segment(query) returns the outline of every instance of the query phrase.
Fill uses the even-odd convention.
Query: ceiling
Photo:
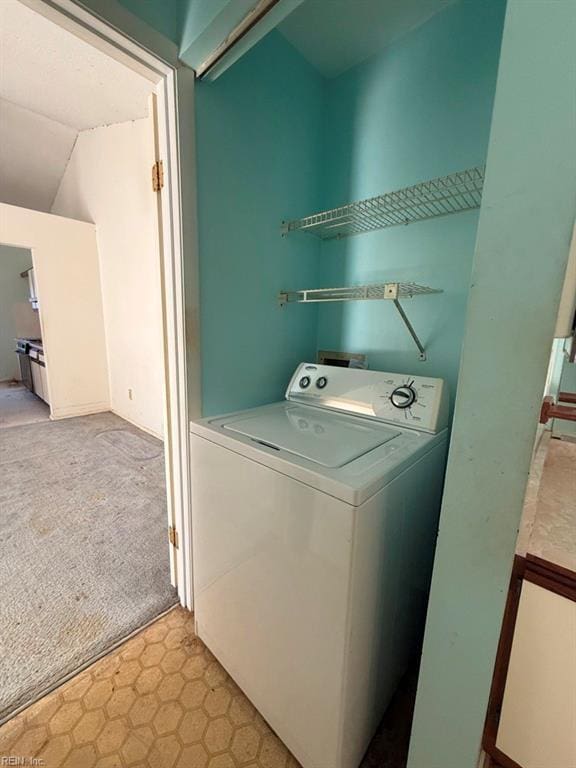
[[[59,183],[73,148],[78,133],[75,129],[8,102],[0,100],[0,201],[32,209],[48,211],[56,194]]]
[[[306,0],[277,27],[285,37],[320,73],[329,78],[335,77],[351,67],[359,63],[408,32],[426,21],[435,14],[450,5],[455,0],[354,0]]]
[[[145,117],[148,112],[148,99],[154,85],[140,75],[16,0],[0,0],[0,201],[49,212],[60,181],[79,131]]]

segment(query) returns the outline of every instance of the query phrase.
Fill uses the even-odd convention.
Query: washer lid
[[[343,466],[366,453],[398,436],[400,432],[361,418],[348,416],[315,408],[286,403],[284,408],[255,413],[237,417],[222,423],[224,429],[246,436],[259,443],[278,450],[283,450],[324,466],[334,468]]]

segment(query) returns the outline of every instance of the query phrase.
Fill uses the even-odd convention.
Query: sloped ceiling
[[[0,201],[32,209],[48,211],[56,194],[60,180],[73,148],[77,134],[76,129],[49,119],[35,112],[25,109],[10,102],[0,100]]]
[[[96,127],[145,117],[148,112],[148,101],[153,85],[144,78],[16,0],[0,0],[0,201],[44,211],[49,211],[78,132]]]
[[[278,29],[295,48],[326,77],[334,77],[362,61],[424,22],[456,0],[306,0],[279,25]]]

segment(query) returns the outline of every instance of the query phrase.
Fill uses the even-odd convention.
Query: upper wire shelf
[[[314,214],[310,216],[282,223],[282,235],[295,231],[304,231],[315,235],[323,239],[333,239],[399,225],[406,225],[410,223],[475,209],[480,207],[484,180],[484,166],[479,166],[446,176],[423,182],[416,185]]]

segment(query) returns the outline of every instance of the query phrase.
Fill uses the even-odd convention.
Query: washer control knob
[[[305,389],[310,385],[311,380],[309,376],[304,376],[299,380],[299,384],[300,388]]]
[[[390,399],[392,403],[396,408],[403,409],[409,408],[416,400],[416,393],[411,385],[401,385],[393,390],[390,396]]]
[[[317,378],[316,385],[316,387],[320,389],[321,389],[325,388],[328,382],[327,378],[324,376]]]

